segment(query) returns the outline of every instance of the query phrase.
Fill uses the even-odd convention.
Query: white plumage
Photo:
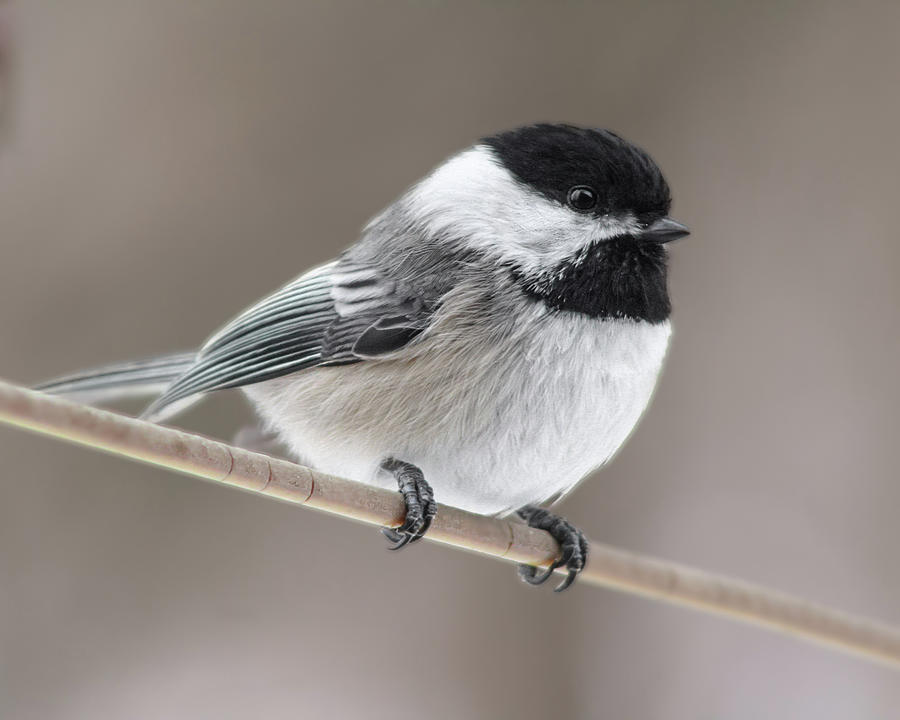
[[[244,388],[267,425],[302,460],[328,473],[394,489],[397,480],[377,470],[380,462],[391,455],[420,466],[441,502],[484,514],[506,513],[526,504],[560,498],[592,470],[607,462],[627,438],[650,400],[670,336],[670,323],[651,324],[626,320],[598,320],[570,313],[556,314],[532,303],[503,338],[489,326],[475,336],[465,324],[467,292],[458,292],[446,304],[425,337],[394,357],[346,366],[318,368]]]

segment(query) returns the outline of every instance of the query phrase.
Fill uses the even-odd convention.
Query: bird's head
[[[644,151],[611,132],[557,124],[536,124],[490,136],[445,162],[406,195],[406,211],[428,235],[478,253],[507,268],[525,293],[556,310],[580,312],[595,317],[662,322],[669,316],[669,302],[666,287],[666,243],[689,233],[686,227],[669,218],[670,191],[658,167]]]

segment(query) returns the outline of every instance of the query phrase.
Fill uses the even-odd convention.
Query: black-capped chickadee
[[[92,401],[129,394],[161,393],[143,416],[154,421],[169,417],[212,390],[241,387],[253,402],[267,431],[275,433],[300,462],[341,477],[400,490],[407,504],[406,520],[400,528],[383,530],[396,549],[423,537],[436,510],[435,499],[479,514],[499,515],[517,512],[528,524],[550,531],[562,548],[555,566],[570,570],[560,589],[567,587],[584,565],[588,549],[581,532],[540,507],[559,500],[593,470],[607,462],[628,437],[651,398],[670,336],[666,243],[689,233],[686,227],[668,218],[671,193],[659,169],[645,152],[609,131],[540,123],[495,135],[448,159],[367,225],[360,240],[334,261],[311,270],[238,316],[195,352],[100,369],[47,383],[40,389]],[[520,575],[537,585],[551,575],[523,566]]]

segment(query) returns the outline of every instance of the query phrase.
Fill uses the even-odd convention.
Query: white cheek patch
[[[410,214],[432,235],[463,238],[473,247],[486,251],[527,271],[539,272],[577,255],[582,249],[595,242],[634,232],[639,227],[633,217],[606,217],[599,219],[589,215],[582,215],[545,197],[516,180],[486,146],[476,146],[450,159],[409,191],[405,199]]]

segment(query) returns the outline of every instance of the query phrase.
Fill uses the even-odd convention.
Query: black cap
[[[565,124],[536,124],[501,133],[483,139],[482,143],[490,147],[503,165],[520,181],[552,200],[565,204],[570,190],[578,186],[586,186],[595,190],[599,196],[596,206],[591,212],[596,215],[631,212],[641,221],[648,223],[667,214],[671,203],[669,188],[658,167],[644,151],[608,130],[587,129]]]

